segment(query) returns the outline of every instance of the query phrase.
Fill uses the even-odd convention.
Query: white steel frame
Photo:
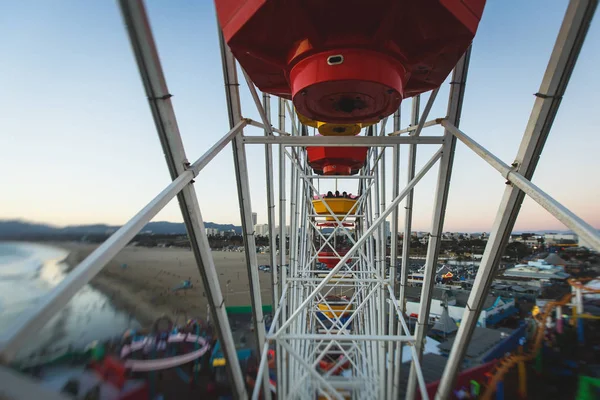
[[[508,183],[501,201],[464,314],[438,389],[436,399],[445,399],[449,397],[483,305],[483,301],[490,287],[501,256],[512,230],[525,194],[528,195],[581,237],[588,241],[595,250],[600,250],[600,235],[589,225],[530,182],[577,60],[597,6],[598,0],[570,0],[560,30],[530,116],[516,159],[509,167],[455,127],[448,124],[444,124],[454,135],[502,174]]]
[[[278,398],[330,398],[378,399],[399,397],[402,345],[408,343],[412,356],[406,398],[415,398],[417,386],[422,398],[427,399],[426,384],[420,367],[449,188],[456,141],[460,140],[501,173],[508,183],[462,322],[436,396],[439,400],[448,398],[500,257],[512,229],[522,201],[526,193],[599,251],[600,237],[594,229],[548,195],[530,181],[595,10],[598,1],[571,0],[515,162],[510,167],[458,129],[465,90],[470,48],[458,63],[452,77],[447,117],[426,121],[439,90],[433,90],[420,116],[420,97],[414,98],[409,128],[401,129],[400,111],[393,116],[393,132],[385,134],[387,118],[360,137],[309,137],[287,101],[278,99],[278,128],[271,126],[271,97],[263,93],[262,98],[247,75],[243,74],[262,121],[242,117],[235,60],[219,32],[227,103],[231,130],[192,165],[187,161],[160,61],[142,0],[120,0],[121,10],[172,179],[171,183],[136,215],[78,265],[37,308],[20,318],[0,340],[0,357],[9,363],[20,347],[109,262],[170,200],[177,196],[223,350],[235,398],[248,398],[238,361],[213,260],[192,180],[231,141],[233,152],[255,329],[261,357],[257,383],[251,398],[270,397],[266,356],[270,346],[276,349]],[[324,217],[317,214],[312,203],[313,196],[323,199],[318,182],[333,177],[314,175],[307,163],[306,146],[342,146],[370,146],[367,163],[356,176],[335,178],[356,180],[360,192],[355,215],[335,215],[325,202],[326,207],[336,226],[326,238],[316,223]],[[405,322],[405,289],[408,268],[414,187],[439,160],[440,164],[418,321],[413,334]],[[273,302],[277,304],[269,333],[264,331],[245,146],[255,144],[265,145],[268,219],[270,236]],[[326,273],[316,270],[317,253],[336,235],[344,237],[353,246],[346,254],[340,255],[337,265]],[[343,324],[321,312],[335,310],[327,298],[329,294],[348,293],[348,321]],[[397,271],[398,206],[406,199],[402,267]],[[415,169],[417,145],[442,145],[419,172]],[[279,232],[276,233],[273,146],[278,144],[279,164]],[[408,145],[407,184],[401,191],[399,185],[400,145]],[[385,152],[392,149],[392,202],[386,203]],[[326,354],[343,355],[329,372],[320,371],[319,363]],[[392,236],[389,273],[386,265],[387,253],[384,223],[390,216]],[[421,136],[424,128],[441,124],[445,129],[444,136]],[[335,375],[331,372],[347,361],[350,365],[348,375]],[[263,135],[249,136],[242,129],[252,126],[263,130]],[[286,133],[286,110],[293,131]],[[276,234],[279,238],[279,258],[276,253]],[[285,232],[287,221],[292,232]]]

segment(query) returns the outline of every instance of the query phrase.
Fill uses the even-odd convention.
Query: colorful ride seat
[[[319,363],[319,367],[323,372],[327,372],[333,370],[331,375],[340,375],[343,370],[350,368],[351,364],[349,360],[345,356],[341,354],[328,354],[323,357]]]
[[[322,227],[334,227],[338,226],[338,223],[337,222],[333,222],[330,221],[326,222],[320,222],[316,224],[317,226]],[[355,225],[354,222],[345,222],[341,223],[344,227],[352,227]]]
[[[368,147],[322,147],[307,147],[308,163],[317,175],[339,175],[343,176],[354,175],[358,173],[360,169],[364,166],[367,158]]]
[[[321,310],[323,314],[331,319],[336,318],[348,317],[352,311],[352,307],[347,299],[337,296],[327,296],[325,299],[327,303],[320,303],[317,305],[320,311]]]
[[[308,118],[300,114],[297,114],[299,119],[301,123],[307,126],[316,128],[321,135],[326,136],[354,136],[359,134],[362,128],[372,125],[372,123],[362,123],[346,124],[332,123],[321,121],[316,121]]]
[[[326,216],[326,221],[335,221],[335,219],[329,212],[325,204],[329,207],[334,214],[339,216],[338,219],[341,219],[345,215],[351,216],[355,215],[357,204],[357,200],[353,198],[339,198],[323,198],[323,200],[317,199],[312,200],[312,201],[316,214]]]
[[[280,0],[215,0],[218,19],[226,42],[241,65],[261,91],[292,99],[298,112],[313,120],[340,124],[369,123],[378,121],[398,109],[401,100],[438,87],[445,79],[473,40],[484,9],[485,0]]]
[[[337,249],[338,257],[334,252],[330,250],[323,250],[318,253],[318,261],[326,265],[329,269],[333,269],[344,255],[348,252],[348,249]]]

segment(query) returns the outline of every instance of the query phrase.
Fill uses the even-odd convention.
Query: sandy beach
[[[144,326],[149,326],[159,317],[165,315],[174,318],[207,317],[207,300],[196,263],[191,250],[172,248],[158,248],[126,247],[92,280],[91,285],[106,294],[116,307],[127,311]],[[212,251],[226,305],[231,306],[250,305],[248,277],[244,252],[235,252]],[[74,267],[98,246],[75,243],[56,243],[71,252],[66,261]],[[271,304],[271,273],[259,272],[263,304]],[[193,283],[191,289],[172,290],[188,279]],[[258,264],[268,264],[269,254],[258,254]]]

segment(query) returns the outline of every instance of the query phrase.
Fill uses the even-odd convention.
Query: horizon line
[[[111,227],[121,227],[125,224],[118,224],[112,225],[104,222],[61,225],[52,223],[31,221],[23,218],[0,218],[0,223],[5,222],[16,222],[51,226],[51,227],[57,228],[76,227],[98,225],[103,225]],[[547,233],[551,232],[569,232],[575,234],[577,234],[566,227],[563,229],[520,229],[511,231],[511,234],[516,233],[527,233],[543,232]],[[444,232],[471,233],[487,233],[492,231],[490,230],[444,230]],[[234,223],[224,223],[205,221],[204,224],[231,225],[235,227],[241,227],[241,224],[237,225]],[[161,221],[151,221],[148,223],[160,223],[183,224],[185,223],[183,221],[177,222],[163,220]],[[410,232],[428,232],[428,230],[413,230]],[[255,224],[258,225],[269,225],[267,224]],[[593,228],[600,231],[600,228]]]

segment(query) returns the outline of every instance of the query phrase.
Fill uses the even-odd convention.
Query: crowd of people
[[[332,191],[328,191],[326,195],[323,197],[328,198],[344,198],[352,199],[356,198],[350,193],[348,193],[344,191],[341,195],[340,192],[336,190],[334,194]]]

